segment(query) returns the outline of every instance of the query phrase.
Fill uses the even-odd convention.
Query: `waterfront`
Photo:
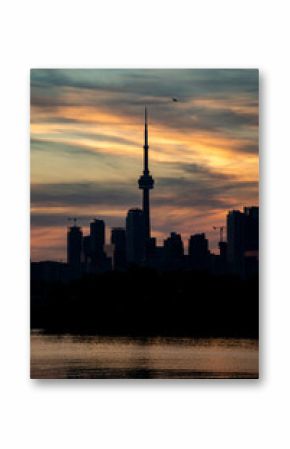
[[[215,339],[162,338],[140,339],[92,336],[48,335],[33,331],[31,336],[31,379],[54,379],[75,378],[84,379],[107,378],[111,379],[118,378],[175,379],[198,378],[258,378],[258,340],[242,339]]]

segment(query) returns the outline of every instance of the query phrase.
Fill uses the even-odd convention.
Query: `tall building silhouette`
[[[258,257],[259,243],[259,207],[244,207],[245,221],[245,246],[246,256],[253,256]]]
[[[169,258],[170,259],[175,259],[182,258],[184,254],[184,249],[182,240],[181,235],[174,232],[171,232],[170,236],[166,239],[164,241],[164,248],[165,256]]]
[[[209,256],[208,241],[204,233],[196,234],[190,236],[188,250],[189,259],[191,264],[193,268],[200,269],[204,269],[208,267],[209,261]]]
[[[95,219],[90,224],[90,244],[91,256],[90,254],[91,264],[93,269],[101,270],[104,263],[105,255],[104,249],[105,239],[105,224],[103,220]]]
[[[228,212],[227,219],[227,235],[228,247],[227,254],[228,262],[232,270],[237,273],[242,273],[244,268],[245,237],[245,215],[241,211],[237,210],[233,210]]]
[[[173,232],[171,232],[169,237],[164,240],[163,253],[163,265],[166,270],[178,270],[182,268],[183,261],[184,255],[184,248],[182,239],[180,234]]]
[[[77,269],[81,266],[83,239],[83,234],[81,228],[75,224],[68,228],[67,237],[67,263],[72,267]]]
[[[150,190],[154,188],[154,181],[149,171],[149,155],[148,132],[148,126],[147,109],[145,106],[145,119],[144,142],[144,166],[143,175],[141,175],[138,181],[139,189],[143,190],[143,205],[142,205],[144,217],[144,225],[145,239],[147,240],[151,237],[150,214]]]
[[[227,234],[228,246],[227,255],[231,270],[244,276],[248,274],[258,272],[259,228],[259,207],[245,207],[243,212],[236,210],[230,211],[227,216]]]
[[[143,211],[140,209],[136,208],[129,210],[126,219],[126,237],[127,259],[128,263],[135,264],[139,264],[144,261],[145,253],[145,243],[146,239],[145,236],[145,223]]]
[[[190,256],[201,257],[202,257],[208,254],[208,241],[206,238],[204,233],[199,233],[201,234],[195,234],[190,236],[189,243],[188,253]]]

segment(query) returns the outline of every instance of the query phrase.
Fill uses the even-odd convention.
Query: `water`
[[[137,339],[88,336],[70,336],[44,335],[40,333],[32,333],[31,338],[31,378],[38,379],[83,378],[160,378],[175,379],[198,378],[258,378],[258,344],[257,340],[225,339],[201,339],[167,338]]]

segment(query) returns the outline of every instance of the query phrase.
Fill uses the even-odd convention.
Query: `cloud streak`
[[[230,209],[258,203],[258,72],[254,70],[51,70],[36,69],[31,71],[31,169],[32,243],[33,253],[38,258],[48,250],[49,244],[53,239],[41,231],[46,230],[55,236],[56,254],[63,254],[64,246],[60,242],[66,217],[72,214],[80,216],[83,224],[95,215],[104,218],[109,226],[122,225],[128,208],[140,205],[141,194],[137,187],[137,180],[142,171],[143,109],[146,103],[149,107],[149,137],[151,170],[156,182],[152,197],[152,225],[155,235],[162,240],[172,229],[187,234],[191,232],[211,229],[212,224],[224,224],[225,212]],[[179,101],[173,104],[172,97],[177,97]]]

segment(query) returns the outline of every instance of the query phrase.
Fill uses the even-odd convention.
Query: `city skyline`
[[[108,272],[112,270],[124,272],[137,267],[145,267],[160,271],[176,271],[198,270],[211,272],[217,274],[234,273],[244,277],[250,276],[258,271],[259,222],[258,218],[259,212],[256,206],[245,206],[243,212],[236,210],[229,211],[227,215],[227,226],[213,227],[219,231],[219,255],[213,255],[210,251],[208,242],[205,233],[196,233],[191,235],[188,244],[188,252],[184,251],[185,247],[182,236],[173,230],[160,246],[151,232],[150,192],[154,187],[154,179],[150,172],[148,110],[145,106],[144,118],[143,170],[138,180],[138,186],[142,193],[142,208],[129,208],[125,221],[125,227],[111,228],[111,235],[112,253],[106,252],[106,223],[97,217],[89,223],[90,231],[89,235],[84,235],[81,227],[77,225],[76,217],[72,219],[73,225],[68,227],[67,236],[67,267],[73,276],[79,277],[82,275]],[[226,239],[222,238],[226,227]],[[57,271],[63,269],[56,265]]]
[[[172,230],[180,233],[185,241],[193,234],[205,232],[210,241],[210,250],[216,249],[219,237],[213,226],[225,225],[227,211],[258,203],[258,71],[252,70],[32,70],[31,77],[31,251],[32,260],[65,259],[66,245],[65,237],[67,217],[77,216],[82,227],[95,217],[103,219],[109,228],[124,226],[124,219],[128,209],[142,206],[140,192],[136,187],[136,181],[142,170],[144,103],[150,106],[150,167],[156,182],[156,188],[151,196],[151,233],[162,243]]]

